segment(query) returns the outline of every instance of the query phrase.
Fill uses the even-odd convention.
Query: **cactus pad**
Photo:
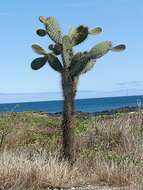
[[[83,55],[83,53],[81,52],[79,52],[75,54],[72,59],[71,63],[71,67],[76,64],[77,64],[77,63],[81,58]]]
[[[126,49],[126,46],[122,44],[118,45],[112,48],[111,50],[117,52],[118,52],[122,51]]]
[[[60,55],[62,52],[62,46],[59,44],[54,44],[56,45],[50,44],[48,48],[52,51],[54,51],[52,52],[56,55]]]
[[[47,33],[46,31],[42,29],[38,29],[36,32],[38,36],[39,35],[41,37],[45,36]]]
[[[79,44],[85,40],[87,38],[88,34],[88,27],[86,27],[82,25],[81,25],[75,29],[70,29],[69,31],[69,35],[71,39],[72,43],[72,46],[78,45]]]
[[[83,74],[87,72],[93,68],[96,63],[96,59],[91,59],[87,64],[85,68],[82,70],[80,74]]]
[[[37,70],[41,68],[45,65],[47,61],[47,57],[41,57],[34,59],[31,64],[31,67],[33,70]]]
[[[61,44],[62,42],[61,30],[59,25],[56,19],[52,18],[53,17],[49,17],[46,19],[46,23],[44,19],[44,25],[45,23],[46,30],[50,38],[56,43],[57,43]]]
[[[33,51],[37,53],[38,54],[43,55],[47,55],[48,53],[40,46],[36,44],[33,44],[32,47]]]
[[[96,28],[89,30],[89,32],[87,33],[91,34],[96,35],[101,33],[102,32],[102,28],[100,27],[96,27]]]
[[[62,64],[61,63],[57,57],[50,53],[49,53],[47,57],[48,62],[49,64],[55,71],[62,72],[63,68]]]
[[[77,76],[84,70],[87,65],[88,61],[89,63],[90,58],[88,56],[84,55],[82,55],[80,59],[76,62],[74,63],[76,64],[72,64],[70,68],[70,72],[72,76]]]
[[[90,50],[89,54],[90,58],[95,59],[99,58],[105,55],[108,51],[112,49],[112,42],[110,41],[106,41],[101,43],[100,43],[96,45]]]
[[[41,23],[46,24],[47,18],[43,17],[44,16],[39,16],[39,20]]]

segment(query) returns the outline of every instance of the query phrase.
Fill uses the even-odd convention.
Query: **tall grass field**
[[[143,115],[142,111],[134,113],[124,113],[109,115],[97,116],[81,114],[75,114],[75,131],[76,137],[75,141],[76,145],[75,147],[76,161],[72,167],[62,159],[62,132],[61,125],[62,115],[45,114],[41,112],[23,112],[19,113],[13,112],[0,114],[0,190],[42,190],[54,187],[69,188],[89,185],[110,186],[114,186],[120,189],[126,187],[134,188],[139,190],[143,189]]]

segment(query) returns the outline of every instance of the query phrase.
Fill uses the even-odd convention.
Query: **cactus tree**
[[[32,45],[32,49],[37,53],[41,55],[40,57],[33,60],[31,64],[32,69],[37,70],[43,67],[47,63],[56,71],[61,74],[62,82],[63,95],[64,99],[64,107],[62,128],[63,130],[63,149],[64,157],[70,161],[73,161],[74,157],[74,123],[73,119],[74,111],[74,100],[76,93],[77,89],[77,85],[80,75],[85,73],[94,67],[96,60],[103,56],[110,51],[121,51],[125,49],[125,45],[118,45],[114,47],[113,46],[111,41],[106,41],[98,44],[93,47],[87,52],[80,52],[74,53],[73,47],[81,43],[86,39],[87,39],[88,35],[96,35],[102,32],[102,28],[98,27],[90,30],[88,27],[81,25],[76,28],[71,28],[68,33],[68,34],[63,36],[59,25],[57,21],[52,17],[47,18],[40,16],[39,18],[40,22],[44,25],[44,29],[39,29],[35,32],[42,37],[48,35],[52,39],[54,43],[48,46],[50,52],[48,52],[40,46],[36,44]],[[61,56],[62,63],[58,57]]]

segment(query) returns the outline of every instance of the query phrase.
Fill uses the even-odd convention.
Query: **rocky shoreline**
[[[105,115],[110,115],[118,113],[127,113],[138,112],[142,110],[143,110],[143,107],[140,108],[136,106],[132,106],[134,107],[124,107],[111,110],[107,110],[98,112],[84,112],[78,111],[74,113],[77,115],[81,115],[85,116],[88,115],[86,116],[90,115],[94,116]],[[48,113],[49,115],[58,116],[62,115],[63,112],[58,112],[54,113]]]

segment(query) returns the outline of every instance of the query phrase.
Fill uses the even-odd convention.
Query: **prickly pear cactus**
[[[74,129],[73,119],[74,107],[74,99],[76,94],[78,81],[80,75],[86,73],[94,67],[97,62],[97,60],[106,54],[110,51],[117,52],[125,50],[126,46],[122,44],[113,47],[112,42],[108,41],[103,42],[96,45],[91,48],[90,51],[74,53],[73,48],[77,45],[83,42],[87,39],[88,35],[96,35],[102,33],[102,27],[96,27],[90,30],[88,27],[81,25],[76,28],[71,28],[67,35],[62,36],[62,32],[61,31],[60,26],[55,18],[51,17],[46,18],[40,15],[39,19],[42,24],[44,24],[44,29],[38,29],[36,32],[38,36],[43,37],[48,35],[54,43],[48,46],[49,52],[40,46],[41,45],[33,44],[32,47],[33,51],[40,55],[40,57],[33,60],[30,67],[34,70],[40,69],[48,63],[52,69],[60,73],[62,80],[62,87],[64,99],[64,106],[63,121],[62,125],[63,129],[63,145],[64,158],[70,161],[74,160]]]
[[[43,67],[47,61],[51,67],[56,71],[60,72],[60,73],[64,72],[65,67],[66,68],[71,76],[77,76],[81,74],[85,73],[94,67],[94,66],[97,61],[96,60],[108,53],[110,51],[118,52],[123,50],[126,48],[125,45],[121,44],[114,47],[113,46],[111,41],[106,41],[98,44],[91,48],[92,49],[88,52],[79,52],[74,54],[73,49],[73,47],[85,41],[89,34],[90,35],[96,35],[101,33],[102,32],[102,28],[100,27],[96,27],[92,29],[89,29],[88,27],[81,25],[76,28],[71,28],[68,33],[68,35],[66,35],[62,36],[62,32],[61,31],[60,26],[55,18],[51,17],[46,18],[41,16],[39,18],[40,22],[44,24],[45,28],[46,29],[39,29],[36,31],[37,35],[43,37],[47,35],[56,43],[54,44],[50,44],[48,48],[52,52],[48,52],[41,47],[41,46],[36,44],[32,45],[32,49],[37,53],[44,56],[36,59],[33,61],[31,67],[36,70],[42,68],[42,65]],[[60,61],[56,56],[58,56],[61,55],[62,63]]]

